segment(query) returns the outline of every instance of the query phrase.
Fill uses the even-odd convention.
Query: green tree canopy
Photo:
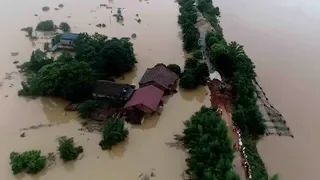
[[[103,150],[107,150],[106,149],[110,150],[112,147],[112,146],[117,144],[123,141],[127,138],[129,132],[128,131],[125,127],[125,124],[124,119],[118,118],[113,118],[108,120],[107,120],[103,128],[102,136],[102,140],[99,145],[100,145]]]
[[[68,23],[64,22],[61,22],[59,26],[59,30],[60,29],[64,32],[70,32],[71,29]]]
[[[39,31],[54,31],[56,28],[53,21],[51,20],[47,20],[39,22],[37,26],[36,25],[36,30]]]
[[[68,161],[75,160],[79,155],[79,154],[83,152],[83,150],[82,146],[75,147],[74,141],[73,138],[69,138],[65,136],[59,138],[59,144],[58,149],[60,156],[60,158],[64,160],[64,161]]]
[[[47,160],[45,156],[41,156],[41,151],[37,150],[33,150],[29,151],[26,151],[22,153],[12,152],[10,155],[10,161],[11,167],[13,174],[17,174],[23,171],[24,170],[26,170],[26,172],[31,174],[35,174],[42,170],[45,167]]]
[[[106,78],[114,76],[119,76],[129,71],[134,67],[137,62],[134,54],[133,45],[128,38],[123,38],[119,39],[115,38],[108,40],[108,37],[97,33],[91,36],[85,33],[83,34],[79,34],[78,38],[75,44],[76,59],[89,63],[94,71],[95,71],[100,78]]]
[[[166,67],[169,69],[173,72],[177,74],[178,75],[182,74],[181,73],[181,69],[179,65],[175,64],[170,64]]]
[[[181,88],[188,89],[193,89],[197,87],[198,85],[196,77],[196,74],[194,70],[192,69],[188,69],[186,70],[182,73],[180,78],[180,82],[179,84]]]
[[[89,64],[85,62],[81,62],[74,60],[68,62],[60,62],[58,61],[45,66],[40,69],[36,75],[29,77],[27,83],[23,85],[23,91],[27,92],[26,94],[43,96],[47,95],[52,96],[58,96],[70,100],[78,100],[91,94],[91,89],[96,79],[94,73]]]
[[[48,58],[46,53],[42,51],[39,49],[36,50],[32,52],[32,53],[29,61],[22,64],[20,67],[23,72],[31,73],[35,73],[44,66],[49,64],[53,63],[53,58]]]

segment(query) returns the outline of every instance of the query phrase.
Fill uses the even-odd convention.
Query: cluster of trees
[[[73,138],[69,138],[65,136],[59,138],[59,144],[58,149],[60,156],[60,158],[64,160],[65,161],[69,161],[77,159],[77,158],[83,151],[83,150],[82,146],[77,146],[76,148]]]
[[[42,170],[45,167],[47,160],[45,156],[41,156],[41,151],[33,150],[29,151],[26,151],[22,153],[12,152],[11,151],[10,157],[10,161],[11,167],[13,174],[17,174],[23,171],[25,171],[30,174],[35,174]]]
[[[261,180],[268,179],[268,177],[264,164],[258,154],[256,147],[256,143],[259,136],[264,134],[266,130],[265,121],[256,103],[258,98],[255,96],[256,88],[253,83],[256,76],[254,69],[255,67],[251,60],[244,51],[242,46],[235,42],[227,43],[224,39],[222,35],[216,32],[209,32],[206,36],[206,42],[210,55],[211,61],[220,72],[231,81],[234,92],[234,101],[232,115],[234,123],[242,130],[244,139],[244,144],[248,158],[249,163],[252,170],[252,176],[254,180]]]
[[[103,150],[109,150],[113,147],[112,146],[117,144],[125,140],[127,137],[129,133],[127,129],[125,127],[125,123],[124,119],[120,118],[112,118],[108,120],[107,121],[103,127],[102,138],[102,139],[100,143],[99,144]]]
[[[35,174],[41,171],[46,166],[47,162],[47,157],[41,155],[41,151],[39,150],[33,150],[29,151],[26,151],[22,153],[12,152],[10,154],[10,161],[11,167],[13,174],[17,174],[23,171],[24,171],[30,174]],[[64,160],[65,161],[75,160],[78,156],[79,154],[83,152],[83,150],[82,146],[75,147],[74,143],[73,138],[69,138],[65,136],[64,136],[59,139],[59,144],[58,148],[57,148],[60,154],[60,158]]]
[[[55,31],[56,29],[56,27],[53,21],[51,20],[44,20],[46,21],[42,21],[37,24],[36,29],[38,31]]]
[[[116,38],[108,39],[107,36],[96,33],[91,36],[86,33],[80,33],[75,43],[75,58],[85,62],[89,63],[92,68],[95,71],[99,78],[106,79],[115,76],[120,76],[127,72],[131,71],[137,62],[134,53],[133,44],[129,40],[129,38],[122,38],[118,39]]]
[[[188,168],[186,172],[190,177],[190,179],[195,179],[210,180],[214,179],[233,180],[240,180],[240,177],[232,169],[232,163],[234,158],[231,140],[228,135],[228,130],[224,122],[221,118],[216,112],[216,110],[203,107],[199,111],[194,114],[190,119],[185,122],[185,128],[181,139],[185,147],[189,151],[190,156],[187,160]]]
[[[58,96],[73,101],[79,101],[91,96],[92,87],[98,78],[101,79],[108,79],[114,76],[119,76],[131,70],[134,66],[136,62],[133,49],[133,45],[125,38],[117,39],[115,38],[108,40],[107,36],[101,35],[97,33],[91,36],[87,34],[80,34],[75,46],[76,55],[74,56],[63,52],[55,61],[51,58],[47,57],[46,53],[39,50],[34,51],[31,56],[30,60],[22,65],[21,68],[27,75],[27,80],[22,83],[23,89],[19,91],[19,95],[42,96]]]
[[[221,34],[223,33],[222,29],[219,24],[219,19],[217,18],[221,16],[220,15],[219,7],[214,7],[212,3],[212,0],[197,0],[197,8],[208,21],[215,30],[217,33]]]
[[[198,87],[200,85],[204,85],[206,82],[209,75],[208,65],[207,67],[206,63],[200,63],[199,60],[193,57],[191,57],[186,60],[184,68],[184,72],[181,74],[180,79],[180,87],[186,89],[194,89]]]
[[[180,14],[178,18],[178,22],[180,25],[182,30],[184,46],[184,50],[187,52],[191,52],[191,51],[199,48],[198,40],[200,36],[199,30],[198,29],[195,25],[197,21],[197,11],[194,4],[196,0],[179,0],[178,3],[179,1],[180,9],[179,7]]]

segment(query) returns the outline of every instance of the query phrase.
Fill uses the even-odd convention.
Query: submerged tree
[[[53,63],[53,58],[48,58],[46,53],[42,51],[39,49],[36,50],[32,52],[32,53],[29,61],[22,64],[20,67],[23,72],[31,73],[35,73],[39,71],[43,66]]]
[[[108,120],[107,121],[103,128],[102,136],[102,140],[99,145],[100,145],[103,150],[109,150],[113,147],[112,146],[117,144],[123,141],[127,138],[129,132],[128,131],[125,127],[124,119],[118,118],[113,118]]]
[[[60,154],[60,158],[64,160],[65,161],[69,161],[77,159],[78,155],[83,152],[83,150],[82,146],[78,146],[78,147],[75,146],[73,138],[69,138],[65,136],[59,138],[59,143],[58,150]]]
[[[90,96],[92,87],[96,79],[95,74],[87,62],[81,62],[73,60],[69,62],[62,62],[58,61],[47,65],[41,68],[38,73],[33,76],[29,77],[27,82],[23,86],[23,90],[24,94],[43,96],[48,95],[61,97],[70,100],[76,101],[84,98]]]
[[[75,44],[76,59],[88,62],[91,66],[94,71],[98,74],[99,78],[106,79],[113,76],[120,76],[129,71],[133,69],[133,68],[137,62],[134,54],[133,45],[128,38],[120,38],[122,39],[113,38],[109,40],[108,37],[97,33],[91,36],[85,33],[86,34],[79,34],[78,38]]]
[[[39,22],[37,26],[36,25],[36,30],[39,31],[54,31],[56,28],[53,21],[51,20],[47,20]]]
[[[36,150],[32,150],[30,151],[26,151],[21,154],[16,152],[12,152],[10,155],[10,160],[11,168],[13,172],[13,174],[17,174],[25,170],[26,170],[26,172],[31,174],[35,174],[42,170],[45,167],[47,160],[45,156],[41,156],[41,151]]]
[[[70,32],[70,28],[71,29],[68,23],[64,22],[61,22],[59,26],[59,30],[60,29],[64,32]]]

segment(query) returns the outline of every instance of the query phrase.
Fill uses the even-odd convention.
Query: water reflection
[[[46,97],[42,97],[44,98],[40,98],[41,104],[42,102],[43,111],[47,119],[50,123],[67,123],[71,120],[77,118],[78,118],[78,116],[76,112],[70,112],[64,111],[64,107],[68,104],[68,102],[58,98]]]
[[[191,101],[195,99],[196,100],[199,102],[203,103],[206,98],[207,94],[208,94],[208,90],[203,86],[199,86],[197,89],[193,90],[185,90],[180,88],[179,91],[181,96],[184,100]]]
[[[126,139],[125,141],[118,144],[112,147],[112,149],[108,151],[109,156],[112,158],[118,158],[122,157],[127,149],[128,143],[129,143],[129,139]]]

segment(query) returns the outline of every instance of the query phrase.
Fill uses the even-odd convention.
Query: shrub
[[[36,30],[41,31],[53,31],[55,30],[55,26],[52,20],[45,20],[47,21],[43,21],[39,22],[37,26],[36,25]]]
[[[178,75],[182,74],[181,73],[181,69],[179,65],[175,64],[170,64],[166,67],[169,69],[173,72],[177,74]]]
[[[60,29],[64,32],[70,32],[70,28],[71,29],[69,25],[70,24],[68,24],[65,22],[61,22],[59,26],[59,30]]]
[[[79,154],[83,152],[83,150],[82,146],[75,147],[73,138],[69,138],[65,136],[64,136],[60,138],[59,139],[59,145],[58,150],[60,154],[60,158],[64,160],[64,161],[68,161],[75,160],[79,155]]]
[[[107,150],[106,149],[110,150],[112,147],[112,146],[117,144],[123,141],[127,138],[129,132],[128,131],[125,127],[124,120],[120,118],[112,118],[107,121],[103,127],[102,138],[103,139],[99,144],[103,150]]]
[[[26,170],[26,172],[31,174],[35,174],[42,170],[45,167],[47,160],[45,156],[41,156],[41,151],[39,150],[30,150],[32,151],[27,151],[22,153],[22,154],[16,152],[12,152],[10,155],[10,160],[11,168],[13,172],[13,174],[17,174],[24,170]]]
[[[90,117],[91,113],[97,108],[98,104],[97,102],[93,100],[88,100],[90,101],[87,101],[83,103],[80,104],[78,109],[79,111],[79,113],[80,117],[85,118],[86,118]]]

